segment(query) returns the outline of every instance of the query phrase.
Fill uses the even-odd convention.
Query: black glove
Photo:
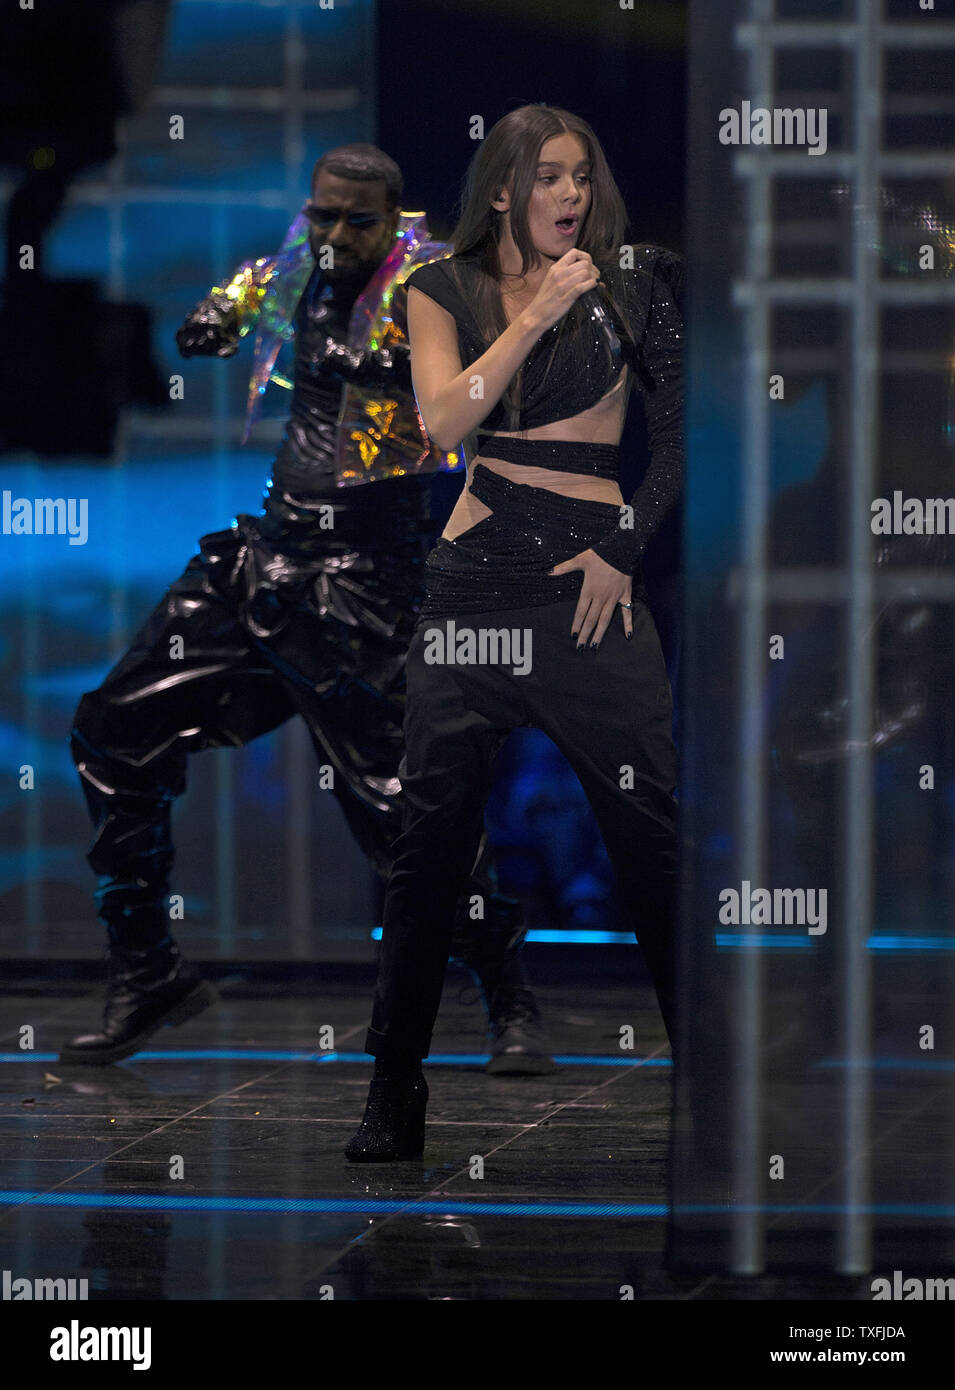
[[[235,307],[229,300],[219,301],[213,297],[207,297],[201,301],[187,317],[176,335],[176,342],[182,356],[187,357],[198,355],[224,358],[233,356],[238,351],[239,333]]]

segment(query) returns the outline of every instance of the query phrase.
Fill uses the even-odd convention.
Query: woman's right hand
[[[543,332],[561,319],[579,297],[596,286],[600,278],[599,272],[589,254],[576,248],[572,248],[552,264],[544,278],[536,295],[524,311],[529,318]]]

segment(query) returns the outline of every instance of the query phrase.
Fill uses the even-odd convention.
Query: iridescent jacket
[[[430,443],[411,390],[394,383],[388,394],[347,381],[342,387],[335,460],[336,485],[341,487],[401,476],[453,470],[464,466],[461,451],[442,452]],[[281,349],[293,339],[296,309],[316,263],[308,239],[308,221],[303,212],[293,221],[276,256],[243,263],[227,286],[215,287],[213,295],[234,305],[240,336],[257,329],[243,443],[248,440],[270,381],[291,390],[291,377],[278,370]],[[392,305],[395,291],[419,265],[452,254],[449,244],[431,241],[423,212],[401,212],[394,245],[353,306],[346,347],[355,353],[387,354],[407,342],[404,314]]]

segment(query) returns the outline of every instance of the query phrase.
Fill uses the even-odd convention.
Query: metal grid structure
[[[891,149],[886,139],[888,119],[898,113],[951,115],[955,105],[950,91],[892,91],[889,55],[955,49],[955,25],[924,11],[906,22],[885,0],[849,0],[803,5],[794,19],[785,0],[741,0],[720,7],[736,51],[738,94],[757,108],[827,107],[841,122],[839,145],[819,158],[774,146],[733,152],[727,159],[734,180],[726,210],[736,234],[736,271],[730,287],[741,381],[737,425],[738,508],[732,565],[725,575],[725,599],[738,619],[735,725],[735,788],[724,809],[733,826],[734,882],[771,882],[771,838],[779,839],[780,821],[771,784],[771,682],[766,645],[779,620],[774,604],[818,605],[843,621],[847,721],[838,824],[839,901],[844,905],[836,943],[843,1079],[838,1103],[838,1152],[830,1157],[838,1189],[831,1262],[843,1274],[868,1271],[874,1258],[871,1159],[872,1105],[874,862],[876,789],[872,735],[879,693],[874,642],[860,639],[873,631],[881,608],[895,599],[955,601],[955,579],[929,565],[876,573],[870,506],[879,489],[880,386],[884,374],[945,373],[951,365],[938,350],[882,352],[882,320],[887,311],[926,311],[955,304],[955,282],[934,276],[889,278],[881,273],[884,197],[888,181],[946,179],[955,175],[954,153],[939,142]],[[829,376],[844,417],[845,453],[836,458],[845,505],[843,518],[818,516],[819,529],[843,527],[833,544],[842,557],[835,565],[778,565],[771,555],[775,405],[766,386],[773,373]],[[766,1053],[774,1000],[765,950],[736,950],[730,974],[737,1015],[727,1035],[729,1146],[733,1214],[728,1224],[727,1261],[738,1272],[755,1274],[766,1267]],[[827,226],[778,213],[782,182],[842,179],[851,196],[850,238],[835,274],[792,274],[778,268],[780,247],[838,242],[846,230],[834,215]],[[788,345],[778,330],[778,314],[795,309],[836,310],[844,325],[846,350]],[[811,55],[822,75],[799,92],[780,83],[788,55]],[[712,142],[713,112],[701,100],[690,141]],[[711,466],[702,424],[697,457],[700,468]],[[693,830],[712,829],[712,821],[696,810]],[[695,369],[701,379],[711,370],[700,354]]]

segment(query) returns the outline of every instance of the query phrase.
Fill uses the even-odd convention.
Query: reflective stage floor
[[[87,1278],[90,1299],[209,1300],[537,1300],[869,1298],[868,1281],[834,1277],[733,1277],[673,1274],[664,1266],[672,1066],[656,1004],[629,951],[604,952],[600,966],[575,966],[541,949],[526,954],[559,1069],[544,1077],[492,1077],[485,1073],[484,1013],[465,972],[451,967],[427,1076],[431,1095],[424,1162],[351,1166],[341,1151],[361,1118],[372,1063],[361,1051],[374,983],[368,967],[300,968],[284,980],[266,971],[217,971],[223,1001],[179,1029],[162,1029],[147,1052],[109,1068],[64,1068],[55,1060],[61,1042],[98,1019],[100,985],[20,978],[0,1003],[0,1266],[20,1278]],[[620,1050],[621,1028],[633,1026],[633,1050]],[[33,1050],[22,1050],[23,1028],[33,1028]]]

